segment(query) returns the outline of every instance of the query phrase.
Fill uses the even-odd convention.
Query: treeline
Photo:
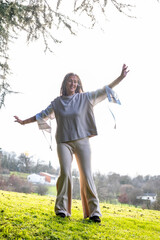
[[[57,169],[54,169],[50,161],[47,165],[45,162],[46,161],[39,160],[39,159],[35,161],[32,156],[30,156],[26,153],[21,153],[18,157],[16,153],[12,152],[8,152],[0,150],[0,173],[2,174],[6,174],[10,172],[8,171],[13,171],[27,173],[32,173],[47,172],[51,174],[57,174]]]
[[[159,195],[160,191],[160,175],[158,176],[151,176],[149,175],[145,176],[139,175],[133,178],[129,177],[131,176],[125,175],[121,176],[120,174],[112,173],[111,173],[107,175],[103,175],[100,173],[96,173],[95,175],[94,173],[94,178],[98,193],[98,195],[101,201],[106,201],[116,203],[117,199],[120,203],[125,203],[133,205],[139,205],[141,200],[136,198],[139,196],[142,196],[147,193],[151,194],[155,194]]]
[[[160,175],[156,176],[152,176],[148,175],[145,176],[139,175],[133,178],[127,175],[122,175],[115,173],[111,173],[106,175],[99,172],[98,173],[94,173],[94,181],[96,186],[99,199],[102,202],[107,202],[116,204],[117,203],[127,204],[131,205],[140,206],[143,208],[151,209],[160,210]],[[75,176],[73,179],[73,197],[76,198],[80,199],[79,189],[80,189],[78,178],[78,171],[74,170],[73,175]],[[143,200],[138,196],[144,196],[145,194],[154,195],[155,193],[156,197],[156,201],[154,202],[149,201],[151,200]]]

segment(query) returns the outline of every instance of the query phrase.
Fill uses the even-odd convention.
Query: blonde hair
[[[66,88],[66,84],[70,77],[72,76],[76,76],[78,80],[78,84],[75,92],[78,93],[85,92],[83,90],[82,83],[78,75],[73,73],[70,73],[66,74],[66,75],[63,80],[60,91],[60,95],[63,96],[67,96]]]

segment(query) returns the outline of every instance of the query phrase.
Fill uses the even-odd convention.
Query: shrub
[[[157,196],[157,198],[155,202],[153,203],[152,207],[155,211],[156,210],[160,211],[160,192]]]
[[[11,175],[8,180],[7,183],[7,184],[9,188],[9,190],[17,192],[31,193],[33,190],[32,184],[27,182],[27,181],[14,175]]]
[[[5,179],[1,176],[0,177],[0,188],[1,190],[5,190],[6,183]]]
[[[129,201],[128,197],[126,193],[121,194],[118,198],[118,201],[121,203],[128,204],[129,202]]]
[[[46,194],[48,190],[47,186],[40,184],[38,186],[37,184],[36,192],[40,195],[45,195]]]
[[[9,169],[3,168],[1,171],[2,175],[3,174],[9,175],[10,173]]]

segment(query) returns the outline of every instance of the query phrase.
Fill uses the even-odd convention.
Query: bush
[[[29,183],[25,180],[14,175],[11,175],[8,180],[7,183],[7,187],[8,185],[9,190],[17,192],[30,193],[33,191],[33,188],[31,183]]]
[[[48,189],[48,187],[44,185],[40,184],[38,186],[37,184],[36,192],[40,195],[45,195],[47,193]]]
[[[157,196],[157,198],[155,202],[153,203],[152,207],[155,211],[156,210],[160,211],[160,192]]]
[[[0,177],[0,188],[1,190],[5,190],[6,183],[5,179],[1,176]]]
[[[2,177],[1,175],[0,180],[0,189],[2,190],[18,192],[29,193],[33,192],[33,185],[30,183],[29,183],[25,180],[14,175],[12,175],[8,178],[9,177]]]
[[[128,197],[126,193],[121,194],[118,198],[118,201],[121,203],[128,204],[129,202],[129,201]]]
[[[9,169],[2,168],[1,170],[1,174],[4,174],[9,175],[10,173]]]

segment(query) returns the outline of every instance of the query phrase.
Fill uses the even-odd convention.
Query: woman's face
[[[71,75],[73,76],[70,76],[66,83],[66,90],[67,96],[71,96],[71,95],[75,94],[75,92],[77,88],[78,84],[78,80],[77,76]]]

